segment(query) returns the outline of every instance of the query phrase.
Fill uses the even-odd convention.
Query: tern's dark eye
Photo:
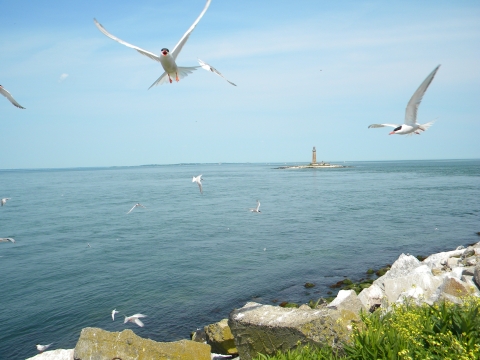
[[[162,48],[161,51],[164,52],[164,51],[168,52],[170,51],[166,48]]]
[[[397,131],[401,130],[402,128],[402,126],[400,126],[398,127],[393,130],[394,132]]]

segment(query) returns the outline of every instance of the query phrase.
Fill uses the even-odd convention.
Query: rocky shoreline
[[[48,351],[27,360],[148,359],[188,359],[203,360],[240,357],[242,360],[254,358],[258,353],[273,354],[279,350],[283,351],[305,345],[341,347],[343,342],[349,337],[353,324],[360,322],[359,312],[382,310],[388,312],[392,304],[408,302],[433,304],[440,301],[462,303],[462,298],[466,296],[480,297],[480,242],[465,247],[459,246],[454,250],[437,253],[424,258],[419,258],[403,253],[390,267],[379,270],[377,279],[365,281],[357,284],[344,280],[331,287],[343,288],[331,302],[324,301],[296,306],[274,306],[250,302],[241,308],[232,311],[228,319],[224,319],[217,323],[208,325],[192,334],[192,339],[163,343],[138,337],[130,329],[119,332],[110,332],[96,328],[84,328],[74,349]]]

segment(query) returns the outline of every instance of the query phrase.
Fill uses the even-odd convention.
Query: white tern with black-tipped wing
[[[180,52],[187,41],[190,35],[207,10],[212,0],[207,0],[203,10],[194,22],[176,45],[171,53],[167,48],[163,48],[160,55],[158,55],[126,42],[111,34],[94,18],[94,22],[97,27],[104,35],[126,46],[134,49],[141,54],[161,63],[162,66],[165,71],[150,87],[168,82],[172,83],[172,77],[178,82],[181,78],[185,77],[190,73],[198,68],[200,66],[186,67],[177,67],[176,60]]]
[[[1,94],[7,98],[13,105],[21,109],[26,109],[18,103],[12,96],[4,87],[0,85],[0,94]]]
[[[393,127],[394,129],[390,134],[410,135],[414,134],[420,134],[420,131],[424,131],[433,125],[434,121],[429,122],[421,125],[417,123],[417,114],[418,108],[421,102],[426,91],[433,79],[440,66],[439,64],[427,77],[422,83],[412,96],[407,105],[405,115],[405,122],[403,125],[386,123],[380,124],[371,124],[368,128]]]
[[[227,79],[216,69],[210,65],[206,63],[200,59],[198,59],[198,61],[201,67],[206,70],[216,74],[223,78],[224,79],[229,83],[234,86],[238,86],[237,85]]]
[[[138,318],[142,318],[147,317],[146,315],[138,314],[134,314],[134,315],[127,317],[126,315],[125,318],[124,323],[131,322],[133,322],[137,324],[138,326],[143,327],[144,327],[144,325],[142,321]]]
[[[192,182],[196,182],[198,184],[199,188],[201,194],[203,194],[203,189],[202,185],[201,180],[204,180],[200,177],[202,177],[202,175],[200,175],[196,177],[194,176],[193,175]]]
[[[146,207],[139,203],[135,204],[127,213],[128,214],[133,211],[136,207],[141,207],[146,208]]]

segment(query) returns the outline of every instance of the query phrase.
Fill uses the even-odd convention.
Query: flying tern
[[[146,207],[139,203],[135,204],[127,213],[128,214],[133,211],[136,207],[141,207],[146,208]]]
[[[392,127],[395,129],[388,135],[396,134],[403,135],[407,135],[420,134],[420,131],[424,131],[434,124],[434,120],[424,124],[417,124],[417,114],[418,108],[426,91],[433,79],[440,66],[439,64],[427,77],[422,83],[412,96],[406,107],[405,120],[404,125],[384,123],[386,124],[371,124],[368,128]]]
[[[12,238],[0,238],[0,242],[10,242],[15,243],[15,240]]]
[[[95,18],[94,23],[101,32],[108,37],[126,46],[134,49],[141,54],[146,56],[153,60],[160,62],[165,72],[148,88],[168,82],[172,83],[172,77],[178,82],[181,79],[187,76],[200,66],[184,67],[180,67],[176,65],[176,60],[180,52],[198,23],[205,13],[210,5],[211,0],[207,0],[203,10],[194,22],[176,45],[171,53],[168,48],[161,48],[161,55],[158,55],[126,42],[109,33]]]
[[[203,189],[202,185],[201,180],[203,180],[202,175],[200,175],[196,177],[194,176],[192,179],[192,183],[195,182],[198,184],[199,188],[201,194],[203,194]]]
[[[261,201],[257,200],[257,207],[255,208],[248,209],[252,212],[260,213],[261,211],[259,210],[260,206],[260,202]]]
[[[124,323],[131,322],[133,322],[137,324],[138,326],[143,327],[144,327],[144,325],[142,321],[138,318],[142,318],[147,317],[146,315],[138,314],[134,314],[134,315],[127,317],[126,315],[125,318]]]
[[[118,310],[117,312],[115,308],[114,311],[113,309],[111,314],[112,318],[113,322],[114,320],[115,314],[118,314],[119,312]]]
[[[11,199],[9,198],[2,198],[0,202],[2,207],[3,206],[4,206],[7,201]]]
[[[7,98],[13,105],[21,109],[26,109],[20,105],[12,96],[4,87],[0,85],[0,94],[1,94]]]
[[[237,85],[227,79],[216,69],[210,65],[206,63],[200,59],[197,59],[201,67],[206,70],[216,74],[223,78],[224,79],[229,83],[234,86],[238,86]]]
[[[37,344],[36,346],[37,350],[41,353],[43,352],[50,347],[53,343],[51,343],[47,345],[43,345]]]

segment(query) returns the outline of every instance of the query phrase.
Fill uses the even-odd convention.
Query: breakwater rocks
[[[317,169],[338,168],[345,168],[349,166],[347,166],[342,165],[325,163],[321,162],[323,163],[319,163],[304,165],[283,166],[275,168],[276,169]]]
[[[228,318],[199,330],[193,335],[193,341],[189,340],[167,343],[161,343],[138,337],[130,329],[115,333],[93,328],[83,329],[75,349],[63,352],[56,350],[44,353],[30,359],[40,360],[53,359],[58,360],[167,359],[215,359],[215,352],[232,357],[239,355],[242,360],[254,359],[260,353],[269,355],[307,345],[320,347],[327,345],[341,350],[344,343],[349,341],[353,323],[361,323],[359,313],[373,310],[389,311],[392,304],[407,302],[419,304],[426,303],[431,304],[441,301],[461,303],[464,296],[480,296],[480,242],[470,246],[431,255],[421,261],[414,256],[401,254],[386,272],[360,291],[356,289],[340,290],[332,302],[292,308],[268,305],[250,302],[241,308],[233,310]],[[55,351],[58,357],[46,357]]]

